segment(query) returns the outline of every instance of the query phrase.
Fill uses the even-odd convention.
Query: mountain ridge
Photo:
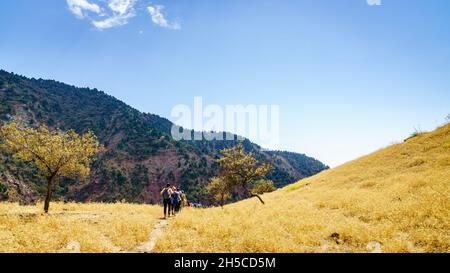
[[[174,141],[170,134],[173,123],[167,119],[150,113],[143,113],[112,96],[95,88],[80,88],[53,80],[34,79],[0,70],[0,122],[6,122],[17,117],[31,126],[42,124],[63,130],[73,129],[79,133],[92,129],[107,150],[93,166],[90,178],[82,182],[63,178],[55,190],[57,198],[73,201],[95,201],[110,202],[123,200],[128,202],[155,203],[159,201],[158,193],[161,186],[168,182],[175,184],[186,190],[191,200],[209,202],[203,190],[208,180],[216,174],[216,160],[220,150],[236,145],[239,141]],[[252,151],[259,160],[271,162],[276,168],[268,178],[272,179],[279,188],[299,179],[313,175],[328,168],[322,162],[302,154],[265,150],[246,139],[243,142],[247,151]],[[36,171],[30,164],[16,162],[8,155],[1,153],[0,158],[0,183],[10,194],[2,199],[11,200],[34,200],[42,195],[42,184]],[[27,188],[26,192],[35,192],[34,197],[21,198],[20,188]],[[14,189],[13,183],[22,185]]]

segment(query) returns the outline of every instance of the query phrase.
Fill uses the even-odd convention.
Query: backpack
[[[174,205],[178,205],[180,200],[179,199],[179,194],[178,192],[174,192],[172,195],[172,201]]]
[[[167,188],[163,190],[163,198],[166,199],[170,199],[169,190],[168,188]]]

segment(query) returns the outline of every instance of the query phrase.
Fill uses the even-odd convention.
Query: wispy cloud
[[[120,15],[122,15],[126,14],[130,12],[130,10],[134,9],[135,3],[136,5],[136,0],[110,0],[108,5],[111,10],[116,13]]]
[[[98,30],[102,30],[115,27],[124,25],[128,24],[128,20],[136,15],[133,13],[127,13],[129,14],[119,15],[114,15],[103,20],[98,20],[100,21],[93,20],[92,23]]]
[[[380,6],[382,4],[381,1],[382,0],[366,0],[368,5],[373,6]]]
[[[97,29],[102,30],[114,27],[125,25],[127,24],[129,19],[136,16],[136,13],[134,7],[136,3],[136,0],[109,0],[108,7],[112,11],[112,15],[106,19],[100,20],[93,20],[92,23]]]
[[[171,29],[177,30],[181,28],[179,23],[175,22],[171,23],[165,18],[164,11],[164,6],[160,5],[151,5],[147,7],[148,11],[154,24],[155,24],[161,27]]]
[[[102,13],[101,12],[101,8],[97,4],[88,2],[88,0],[67,0],[67,3],[69,8],[71,12],[81,19],[85,18],[86,11],[87,12],[92,12],[98,14]]]
[[[77,18],[89,20],[94,27],[99,30],[103,30],[128,24],[131,18],[137,16],[138,10],[140,10],[137,4],[141,1],[141,7],[147,9],[153,23],[158,26],[169,29],[177,30],[181,28],[179,22],[169,22],[166,18],[164,11],[165,7],[162,5],[145,4],[145,0],[66,0],[69,9]]]

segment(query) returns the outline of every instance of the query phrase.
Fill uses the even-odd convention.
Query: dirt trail
[[[167,228],[169,221],[170,220],[165,219],[161,219],[155,226],[152,232],[151,232],[149,241],[138,247],[136,251],[138,253],[152,253],[157,241],[161,236],[166,228]]]

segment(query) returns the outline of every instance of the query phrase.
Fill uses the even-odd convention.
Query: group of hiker
[[[174,216],[179,213],[181,212],[182,207],[187,205],[188,203],[186,196],[184,192],[169,184],[167,184],[165,188],[160,193],[163,199],[164,211],[164,218],[167,218],[167,216]]]

